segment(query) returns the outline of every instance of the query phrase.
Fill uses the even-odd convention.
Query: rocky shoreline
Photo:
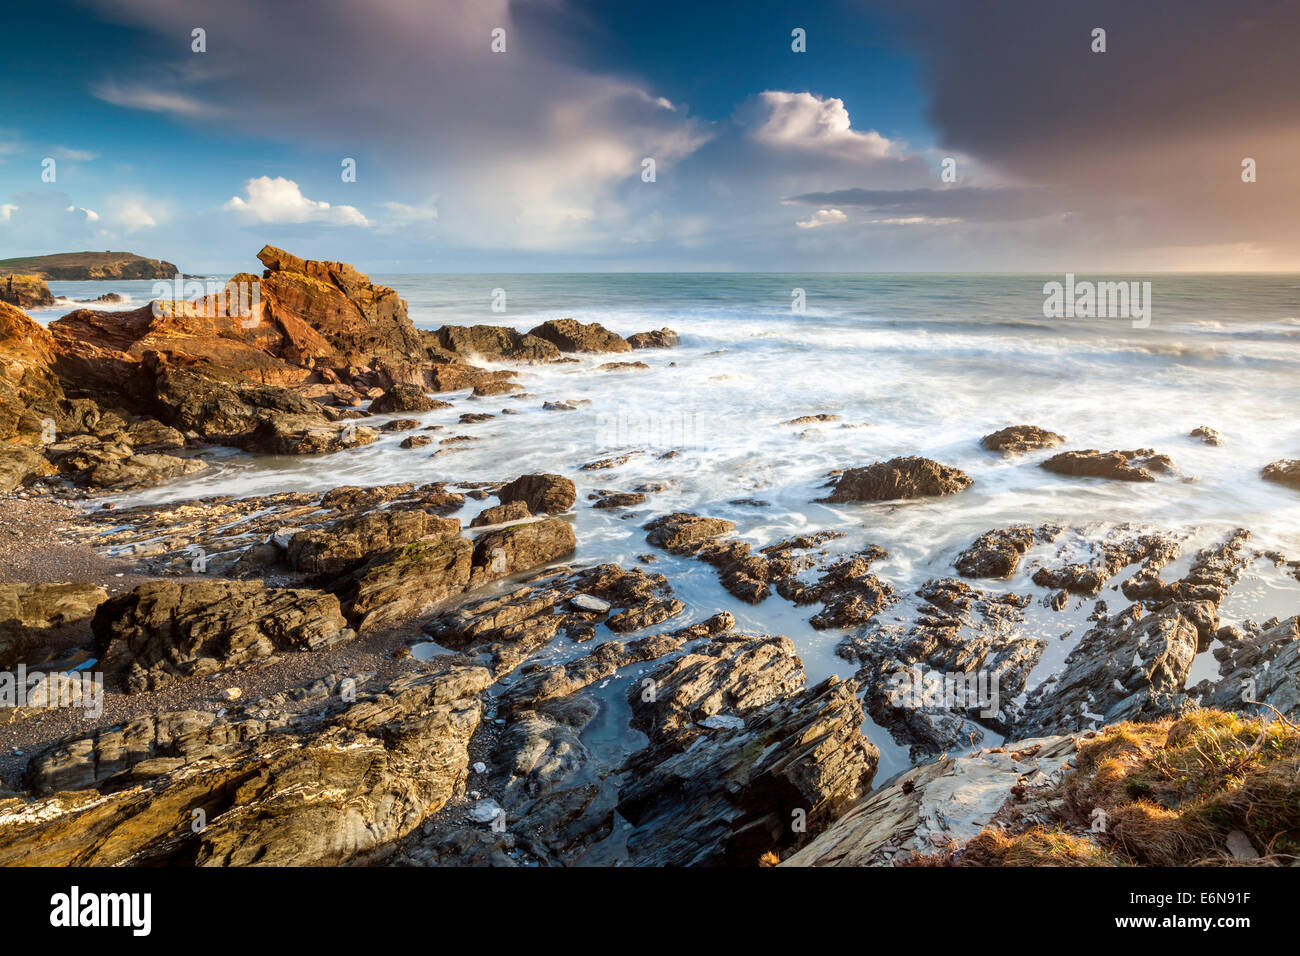
[[[1088,806],[1060,804],[1093,740],[1123,727],[1165,727],[1218,709],[1255,721],[1300,719],[1300,617],[1225,625],[1220,607],[1253,565],[1300,570],[1294,557],[1255,548],[1248,528],[1191,551],[1180,533],[1116,525],[1085,537],[1058,525],[994,527],[970,542],[948,575],[905,589],[879,571],[886,549],[837,550],[837,527],[750,545],[725,518],[655,508],[656,487],[599,488],[582,504],[573,478],[552,472],[504,473],[495,481],[410,482],[118,506],[100,497],[159,486],[210,467],[214,455],[329,456],[401,431],[400,453],[440,458],[481,437],[473,426],[507,418],[525,400],[560,413],[573,404],[530,394],[517,379],[531,366],[676,348],[671,328],[622,335],[571,319],[550,319],[527,332],[487,325],[416,329],[400,296],[344,263],[305,260],[269,246],[259,253],[264,273],[233,276],[227,294],[121,312],[78,309],[43,327],[4,302],[0,314],[0,512],[14,542],[0,537],[0,670],[45,673],[44,683],[0,716],[0,865],[876,865],[961,860],[956,848],[999,828],[1018,837],[1043,824],[1077,827]],[[812,682],[793,642],[782,634],[746,633],[727,610],[692,619],[668,575],[653,571],[657,553],[701,562],[739,602],[793,606],[818,630],[842,632],[836,652],[855,672]],[[1153,483],[1181,478],[1173,459],[1152,449],[1089,450],[1037,425],[1013,425],[973,441],[994,456],[1041,455],[1041,468],[1077,480]],[[980,477],[924,457],[902,456],[827,472],[824,502],[841,504],[960,500]],[[583,505],[637,518],[648,550],[634,566],[586,561],[570,518]],[[1058,668],[1042,673],[1048,641],[1025,633],[1026,613],[1089,606],[1088,624]],[[916,766],[886,782],[876,779],[881,753],[862,730],[868,719],[909,752]],[[1247,836],[1266,863],[1291,854],[1296,837],[1286,816]],[[1300,488],[1300,461],[1261,462],[1259,480]],[[624,358],[593,366],[590,374],[646,374],[649,364]],[[1220,661],[1220,677],[1189,685],[1198,654]],[[412,416],[461,408],[454,434]],[[1147,861],[1091,835],[1108,862]],[[577,470],[604,475],[632,453],[590,460]],[[1010,592],[1002,585],[1023,568],[1033,585]],[[1242,725],[1196,726],[1195,732],[1243,734]],[[1207,426],[1193,435],[1211,445],[1223,438]],[[102,673],[102,695],[81,680]],[[255,281],[255,304],[235,293]],[[827,423],[826,413],[782,424]],[[42,706],[62,694],[77,706]]]

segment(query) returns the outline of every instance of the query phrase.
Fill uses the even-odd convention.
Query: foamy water
[[[401,481],[506,479],[532,471],[562,471],[578,483],[578,560],[629,562],[649,550],[640,526],[653,515],[683,509],[734,520],[739,534],[760,547],[794,533],[829,527],[849,532],[832,547],[850,551],[875,542],[891,552],[874,570],[902,591],[951,571],[952,557],[982,531],[1010,524],[1052,522],[1095,531],[1121,521],[1187,534],[1189,550],[1216,541],[1238,525],[1254,531],[1256,546],[1300,558],[1300,493],[1260,480],[1263,465],[1300,452],[1300,276],[1153,276],[1151,327],[1137,330],[1124,319],[1044,319],[1042,285],[1053,276],[731,275],[375,276],[405,296],[416,325],[495,324],[526,330],[548,318],[569,316],[626,334],[667,326],[681,333],[681,347],[519,370],[529,398],[470,399],[467,392],[445,395],[456,407],[409,417],[447,426],[434,439],[465,433],[484,438],[440,457],[397,445],[408,433],[384,434],[378,443],[321,459],[254,458],[222,453],[215,468],[184,481],[121,498],[138,502],[214,494],[250,494]],[[736,601],[719,586],[713,567],[661,554],[655,568],[666,573],[694,619],[728,608],[748,631],[788,634],[801,649],[811,679],[854,670],[832,654],[842,632],[815,632],[806,621],[815,608],[795,609],[775,595],[756,608]],[[1067,435],[1067,448],[1152,448],[1173,457],[1180,472],[1150,485],[1063,478],[1037,467],[1047,452],[1005,460],[978,447],[981,435],[1017,422],[1036,424]],[[827,471],[906,454],[921,454],[965,470],[976,483],[957,497],[900,504],[818,505]],[[1300,612],[1300,583],[1260,564],[1223,606],[1227,621]],[[1035,681],[1059,665],[1091,606],[1061,612],[1031,610],[1030,631],[1051,641]],[[586,495],[595,489],[632,490],[646,482],[666,485],[634,513],[591,509]],[[153,283],[50,283],[56,295],[87,299],[109,290],[128,294],[133,308],[148,300]],[[882,775],[906,761],[885,735],[871,734],[883,750]],[[641,451],[615,470],[579,471],[588,460]],[[1223,431],[1227,444],[1215,449],[1187,436],[1199,424]],[[783,420],[825,411],[842,421],[810,427],[780,426]],[[594,367],[611,360],[643,360],[652,371],[598,372]],[[479,425],[458,425],[460,413],[519,411]],[[590,400],[575,411],[543,411],[543,401]],[[794,288],[806,290],[806,312],[790,309]],[[1002,587],[1038,592],[1022,573]],[[489,308],[496,288],[507,292],[504,314]],[[1199,662],[1192,681],[1214,674],[1213,660]],[[66,305],[32,313],[44,321],[70,310]],[[729,503],[740,498],[762,499],[768,508]],[[493,500],[466,505],[465,520]]]

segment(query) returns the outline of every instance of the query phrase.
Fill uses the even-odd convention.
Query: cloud
[[[854,188],[801,194],[787,199],[788,203],[815,206],[849,206],[865,208],[879,213],[892,213],[896,219],[910,219],[993,222],[1007,222],[1055,216],[1069,210],[1073,204],[1069,191],[1016,187],[983,188],[979,187],[959,187],[937,188],[924,187],[909,189],[876,189]]]
[[[91,161],[97,158],[99,154],[93,151],[63,147],[56,147],[49,153],[55,158],[60,160],[75,161]]]
[[[860,131],[852,129],[849,114],[840,98],[820,98],[809,92],[790,92],[769,90],[758,94],[738,112],[738,120],[749,127],[749,136],[771,149],[807,151],[857,161],[870,161],[901,156],[900,146],[873,130]]]
[[[99,222],[100,216],[93,210],[82,207],[78,207],[70,204],[66,208],[66,212],[75,212],[79,211],[85,218],[87,222]]]
[[[823,208],[816,211],[808,219],[796,221],[795,226],[804,229],[810,229],[828,225],[840,224],[848,221],[848,217],[843,211],[833,208]]]
[[[265,224],[295,224],[312,222],[365,227],[371,224],[356,207],[349,205],[332,205],[328,202],[313,200],[303,195],[297,183],[283,177],[262,176],[246,181],[245,186],[245,198],[233,197],[223,205],[224,209],[234,211],[247,219]]]
[[[0,222],[11,220],[13,213],[19,211],[20,207],[13,204],[0,204]]]
[[[178,91],[168,91],[142,85],[121,85],[113,81],[104,81],[93,85],[91,91],[97,98],[116,106],[166,114],[185,119],[205,118],[222,115],[226,110]]]

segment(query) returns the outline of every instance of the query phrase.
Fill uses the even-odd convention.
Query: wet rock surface
[[[1148,449],[1122,450],[1103,452],[1093,449],[1063,452],[1048,459],[1041,464],[1044,469],[1062,475],[1078,477],[1092,477],[1113,480],[1137,482],[1153,482],[1157,473],[1169,473],[1175,469],[1171,458]]]
[[[1060,445],[1066,441],[1065,437],[1037,426],[1029,425],[1018,425],[1005,428],[985,436],[981,440],[981,446],[987,450],[1000,452],[1005,455],[1020,454],[1030,451]]]

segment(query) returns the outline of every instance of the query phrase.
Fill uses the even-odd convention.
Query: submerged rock
[[[1011,528],[994,529],[984,533],[955,559],[955,567],[961,576],[971,578],[1010,578],[1016,570],[1021,559],[1035,543],[1045,543],[1055,540],[1063,530],[1058,527],[1046,526],[1036,529],[1024,525]]]
[[[1262,470],[1261,475],[1264,479],[1300,490],[1300,460],[1294,459],[1284,459],[1269,464]]]
[[[497,490],[497,498],[505,505],[518,500],[524,502],[532,514],[557,514],[569,510],[576,501],[576,488],[572,480],[557,474],[532,474],[521,476]]]

